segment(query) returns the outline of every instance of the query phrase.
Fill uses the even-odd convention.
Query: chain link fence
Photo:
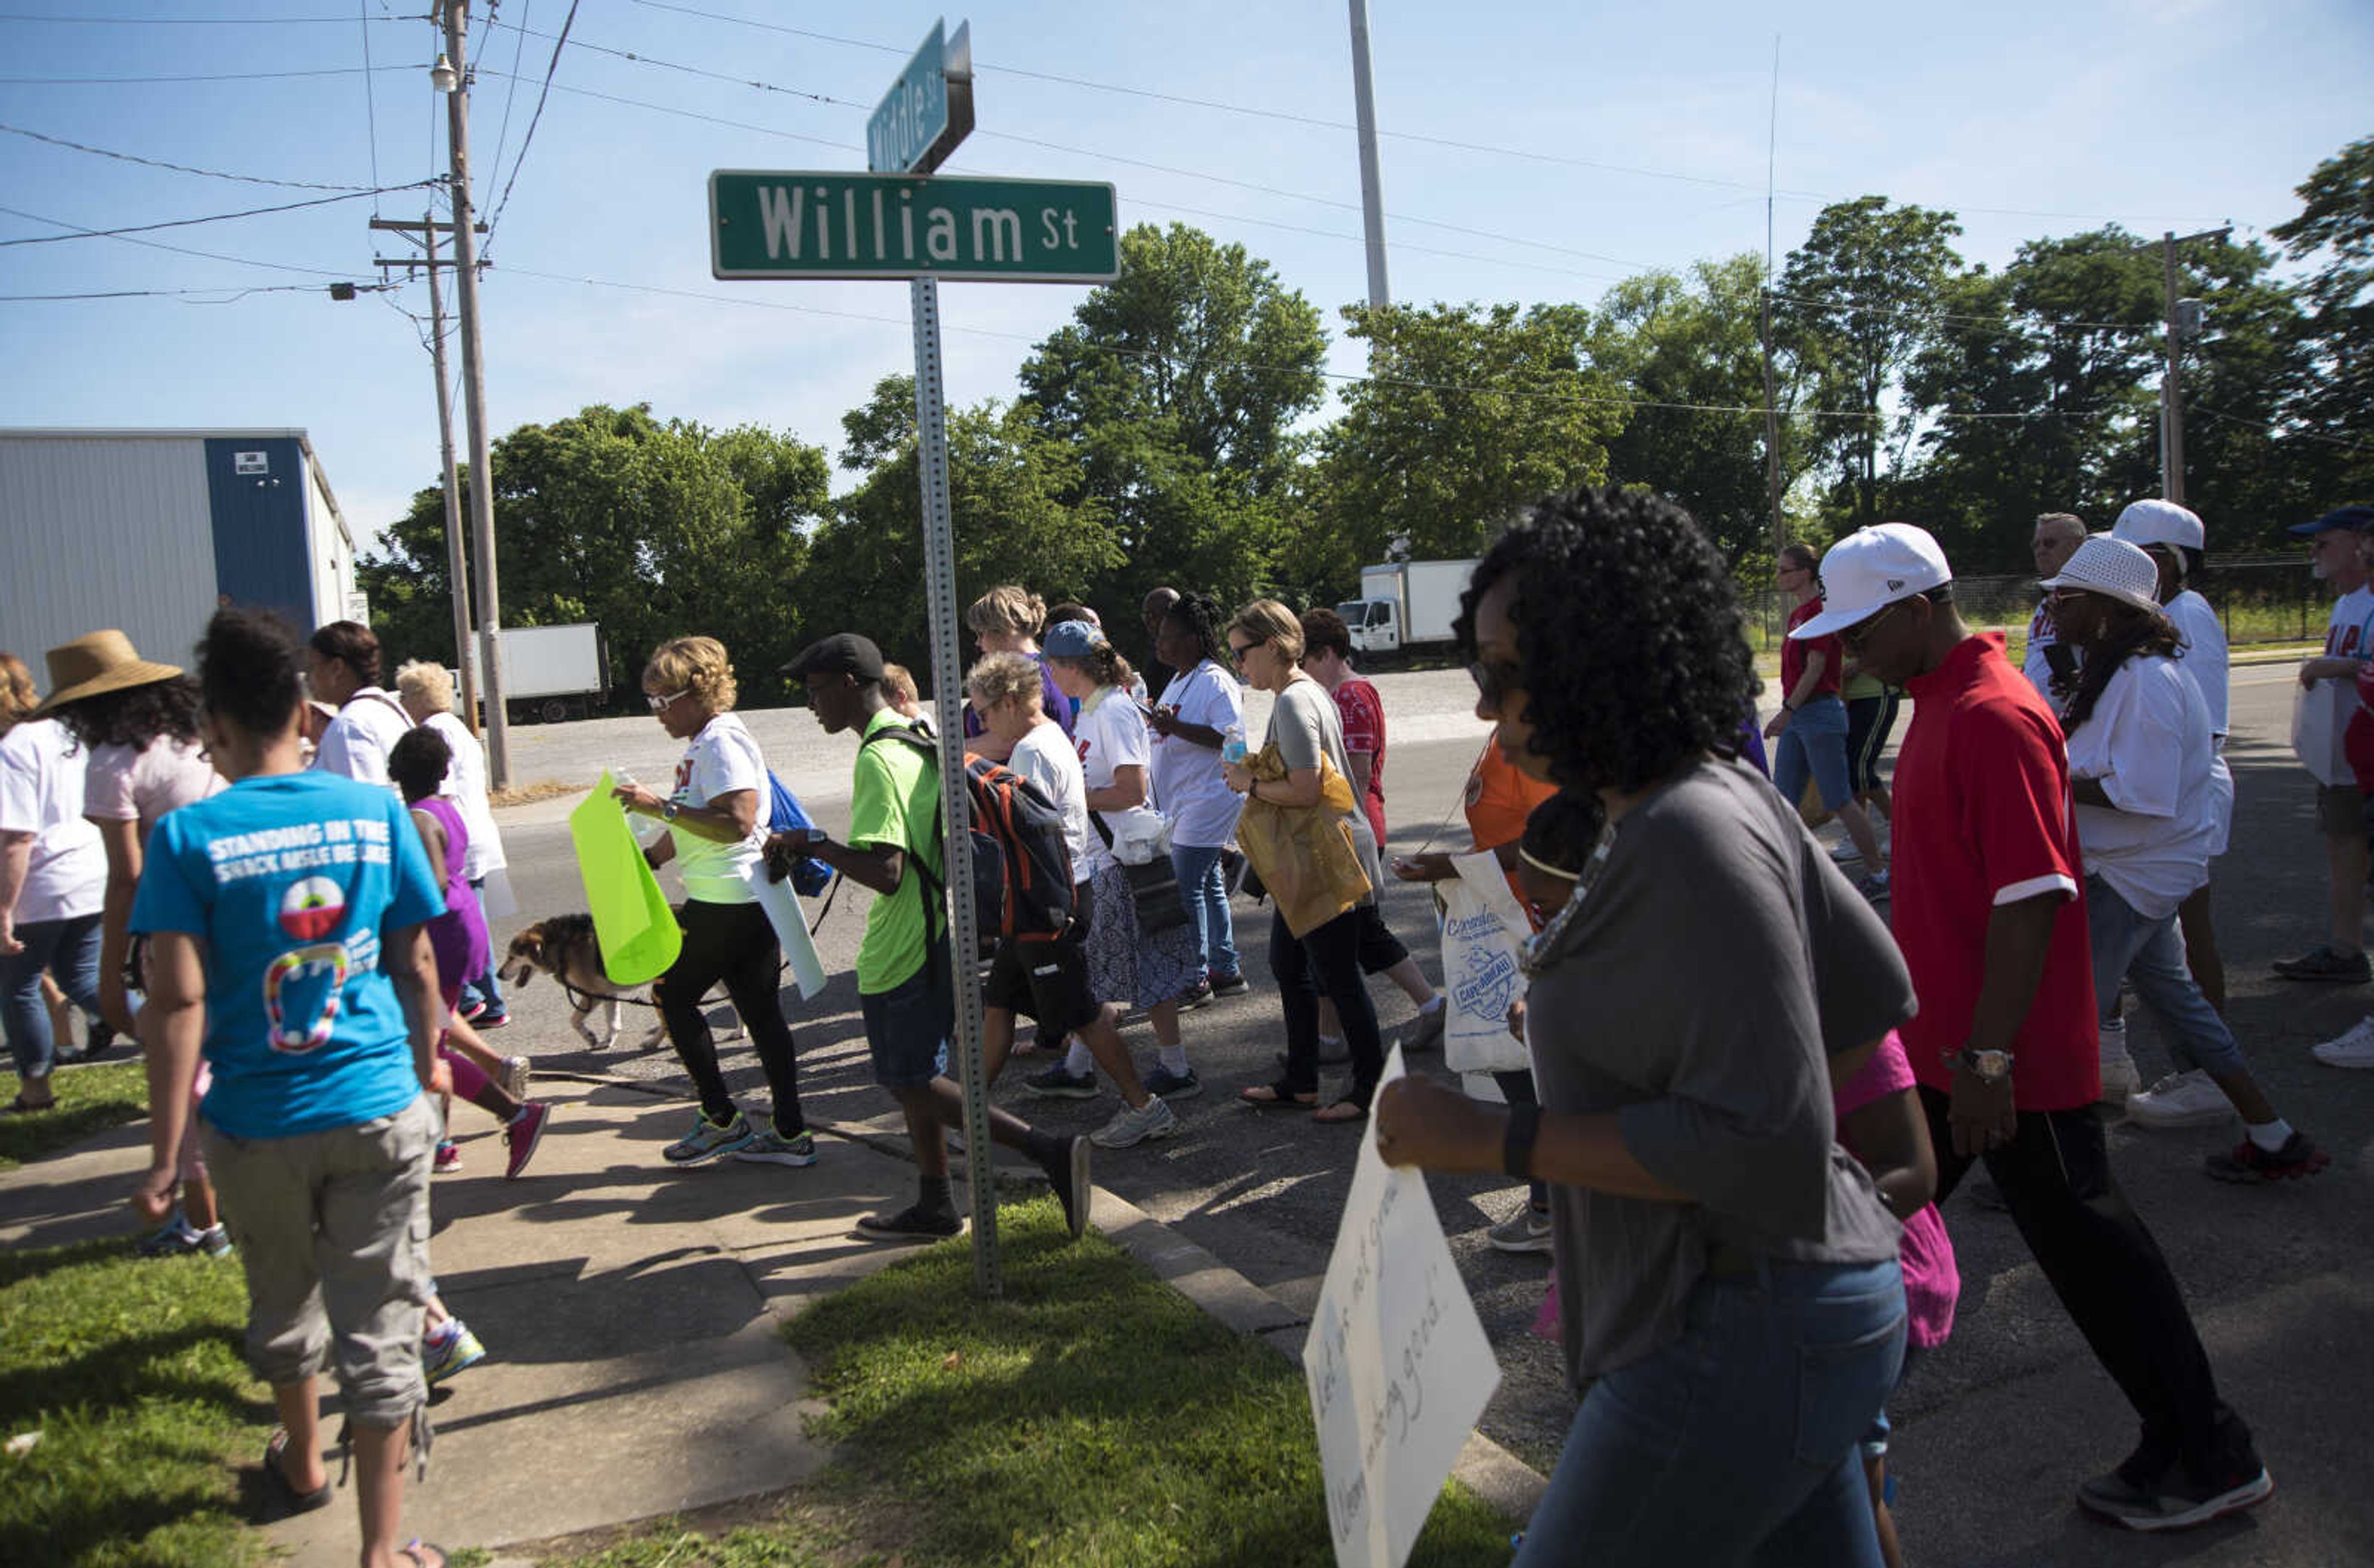
[[[2192,585],[2211,603],[2225,626],[2229,646],[2321,641],[2336,593],[2315,577],[2303,556],[2212,556]],[[1966,620],[1975,627],[2004,627],[2023,635],[2039,595],[2034,576],[1957,577],[1955,585],[1957,601]],[[1748,595],[1747,611],[1752,643],[1760,653],[1778,651],[1793,598],[1774,589]]]

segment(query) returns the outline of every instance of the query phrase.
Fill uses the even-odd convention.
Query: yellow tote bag
[[[611,795],[616,781],[605,769],[592,795],[570,813],[570,828],[605,972],[614,986],[631,987],[655,979],[672,966],[681,949],[682,934],[673,910],[638,844],[622,806]]]

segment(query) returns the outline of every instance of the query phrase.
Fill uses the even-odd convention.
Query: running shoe
[[[2329,1163],[2329,1154],[2295,1129],[2278,1151],[2267,1152],[2247,1137],[2229,1153],[2210,1156],[2204,1163],[2205,1172],[2215,1179],[2236,1184],[2264,1185],[2321,1174]]]
[[[1214,996],[1217,998],[1230,998],[1246,994],[1251,989],[1240,972],[1225,973],[1209,976],[1208,984]]]
[[[1093,1189],[1090,1181],[1091,1141],[1088,1138],[1076,1136],[1063,1141],[1057,1152],[1042,1165],[1058,1198],[1071,1239],[1078,1239],[1087,1229]]]
[[[460,1319],[450,1319],[443,1336],[432,1332],[425,1340],[422,1352],[422,1369],[426,1382],[434,1385],[451,1377],[486,1359],[485,1347]]]
[[[2274,1482],[2253,1453],[2208,1477],[2195,1478],[2180,1464],[2171,1466],[2156,1480],[2138,1482],[2126,1467],[2082,1484],[2076,1497],[2083,1507],[2133,1530],[2150,1532],[2186,1529],[2253,1506],[2273,1493]]]
[[[2374,1069],[2374,1016],[2369,1016],[2338,1037],[2311,1047],[2311,1054],[2316,1059],[2329,1066],[2352,1069]]]
[[[524,1101],[533,1074],[533,1062],[526,1055],[511,1055],[503,1059],[503,1069],[500,1080],[501,1086],[512,1098]]]
[[[226,1226],[219,1223],[198,1234],[199,1249],[211,1258],[219,1258],[229,1256],[233,1249],[233,1244]]]
[[[475,1026],[489,1010],[489,1005],[485,1000],[474,1000],[462,1006],[460,1012],[464,1020]]]
[[[1100,1093],[1093,1071],[1076,1075],[1070,1072],[1059,1062],[1025,1077],[1025,1087],[1031,1094],[1041,1097],[1094,1098]]]
[[[1203,1093],[1203,1085],[1192,1067],[1177,1074],[1159,1065],[1144,1076],[1144,1084],[1149,1093],[1166,1100],[1192,1098]]]
[[[1199,978],[1195,985],[1176,999],[1178,1007],[1183,1012],[1195,1010],[1206,1005],[1214,1000],[1214,990],[1208,980]]]
[[[1487,1242],[1499,1251],[1519,1254],[1550,1252],[1552,1246],[1550,1215],[1545,1211],[1534,1210],[1529,1201],[1506,1220],[1491,1227],[1487,1233]]]
[[[731,1124],[721,1126],[710,1120],[705,1114],[697,1113],[694,1127],[685,1138],[667,1146],[662,1153],[668,1163],[680,1165],[701,1164],[737,1151],[753,1141],[755,1133],[746,1116],[737,1113]]]
[[[812,1134],[804,1131],[787,1140],[769,1125],[759,1129],[750,1140],[733,1153],[732,1157],[739,1161],[766,1164],[794,1168],[805,1168],[817,1164],[817,1153]]]
[[[931,1211],[917,1204],[894,1213],[861,1215],[855,1225],[859,1235],[876,1239],[919,1242],[942,1239],[958,1235],[964,1223],[953,1211]]]
[[[2130,1121],[2145,1128],[2167,1129],[2224,1125],[2234,1114],[2231,1103],[2205,1071],[2198,1070],[2166,1075],[2143,1093],[2133,1094],[2125,1104]]]
[[[1143,1106],[1133,1108],[1123,1106],[1106,1124],[1089,1136],[1096,1147],[1123,1150],[1149,1139],[1165,1139],[1177,1135],[1181,1126],[1167,1103],[1158,1095],[1150,1093]]]
[[[503,1130],[503,1139],[508,1147],[506,1179],[514,1179],[519,1176],[535,1152],[550,1113],[549,1106],[543,1103],[526,1103]]]
[[[441,1175],[457,1173],[463,1169],[463,1161],[456,1145],[450,1140],[442,1140],[437,1144],[433,1164],[433,1174]]]
[[[2345,954],[2326,945],[2321,945],[2298,959],[2279,961],[2274,964],[2273,970],[2279,977],[2298,981],[2351,984],[2364,984],[2374,978],[2374,968],[2370,968],[2367,954],[2361,950]]]
[[[136,1243],[135,1249],[140,1258],[158,1258],[181,1256],[201,1249],[202,1233],[188,1223],[178,1208],[163,1225]]]
[[[475,1015],[466,1015],[466,1021],[482,1034],[505,1027],[510,1024],[507,1011],[498,1012],[482,1005],[481,1010]]]

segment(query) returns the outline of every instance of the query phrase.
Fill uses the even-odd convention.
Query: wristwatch
[[[2014,1054],[2006,1050],[1966,1048],[1944,1053],[1945,1064],[1950,1068],[1957,1065],[1968,1067],[1980,1082],[1991,1086],[2005,1082],[2010,1078],[2015,1059]]]
[[[677,802],[671,799],[662,802],[660,814],[664,822],[673,823],[678,814],[679,807]]]

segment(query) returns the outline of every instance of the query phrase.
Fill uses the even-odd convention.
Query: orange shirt
[[[1558,791],[1556,783],[1536,780],[1524,774],[1507,759],[1496,740],[1487,743],[1466,783],[1463,808],[1476,850],[1489,849],[1522,837],[1527,819],[1534,808]],[[1513,873],[1508,873],[1509,883],[1523,907],[1526,901]]]

